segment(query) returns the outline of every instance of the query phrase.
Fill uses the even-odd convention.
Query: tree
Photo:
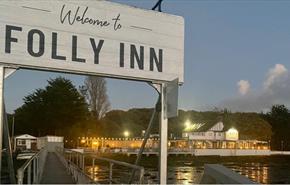
[[[285,105],[276,105],[272,106],[271,111],[264,116],[267,121],[271,124],[272,128],[273,134],[271,138],[271,145],[272,149],[277,150],[290,150],[290,136],[289,132],[290,128],[290,115],[289,111]]]
[[[104,78],[95,76],[89,76],[85,79],[84,84],[85,85],[81,87],[81,91],[82,93],[86,98],[88,102],[90,109],[92,117],[98,120],[99,120],[104,117],[107,112],[110,108],[110,103],[107,94],[106,82]]]
[[[88,113],[87,105],[83,97],[73,85],[71,81],[61,77],[56,78],[48,80],[48,85],[43,89],[38,89],[34,92],[24,98],[24,104],[19,108],[15,111],[16,127],[16,131],[19,133],[29,133],[35,135],[53,134],[64,135],[68,134],[70,128],[75,124],[86,120],[86,117]]]

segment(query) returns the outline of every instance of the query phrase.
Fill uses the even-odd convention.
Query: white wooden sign
[[[131,79],[146,81],[170,81],[176,78],[179,78],[179,83],[183,83],[184,59],[184,22],[183,17],[161,13],[149,10],[145,10],[106,1],[84,0],[55,0],[51,1],[33,0],[0,0],[0,63],[23,68],[33,69],[97,75],[120,78]]]

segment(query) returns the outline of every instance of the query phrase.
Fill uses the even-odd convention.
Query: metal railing
[[[74,179],[77,183],[85,184],[92,183],[96,183],[95,178],[95,170],[96,162],[102,162],[108,164],[109,174],[108,180],[107,180],[109,184],[116,183],[122,183],[122,182],[117,182],[113,177],[113,167],[115,166],[119,166],[128,168],[137,172],[137,178],[134,183],[137,184],[143,184],[144,182],[144,167],[139,166],[124,162],[106,158],[100,157],[95,154],[89,153],[83,153],[76,151],[67,149],[63,149],[59,148],[57,150],[58,156],[59,156],[61,160],[67,168],[69,172],[73,175]],[[92,173],[91,175],[87,174],[87,173],[85,169],[86,164],[87,164],[93,168]],[[129,177],[130,173],[129,175],[128,173],[128,179]],[[128,182],[124,182],[123,183],[127,183]]]
[[[40,183],[44,167],[46,160],[47,153],[47,149],[46,148],[42,148],[39,152],[35,154],[22,165],[17,171],[17,183],[20,184],[24,184],[25,179],[26,181],[26,183],[29,184],[38,184]]]
[[[56,148],[56,153],[58,157],[67,170],[70,175],[71,173],[71,177],[72,175],[74,181],[78,184],[89,184],[93,183],[93,181],[84,171],[81,167],[74,163],[70,160],[66,158],[66,156],[69,151],[63,148]]]

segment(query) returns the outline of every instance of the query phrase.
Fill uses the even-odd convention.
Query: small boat
[[[23,151],[17,155],[16,159],[19,160],[25,160],[29,159],[34,155],[35,155],[36,152],[32,151]]]

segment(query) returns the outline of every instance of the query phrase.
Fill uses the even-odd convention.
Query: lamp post
[[[189,149],[190,142],[189,144],[189,131],[191,127],[191,123],[188,119],[184,124],[186,133],[185,132],[186,141],[186,145]]]
[[[146,132],[145,130],[142,130],[142,137],[144,137]]]
[[[284,141],[282,139],[281,144],[281,150],[284,151]]]

